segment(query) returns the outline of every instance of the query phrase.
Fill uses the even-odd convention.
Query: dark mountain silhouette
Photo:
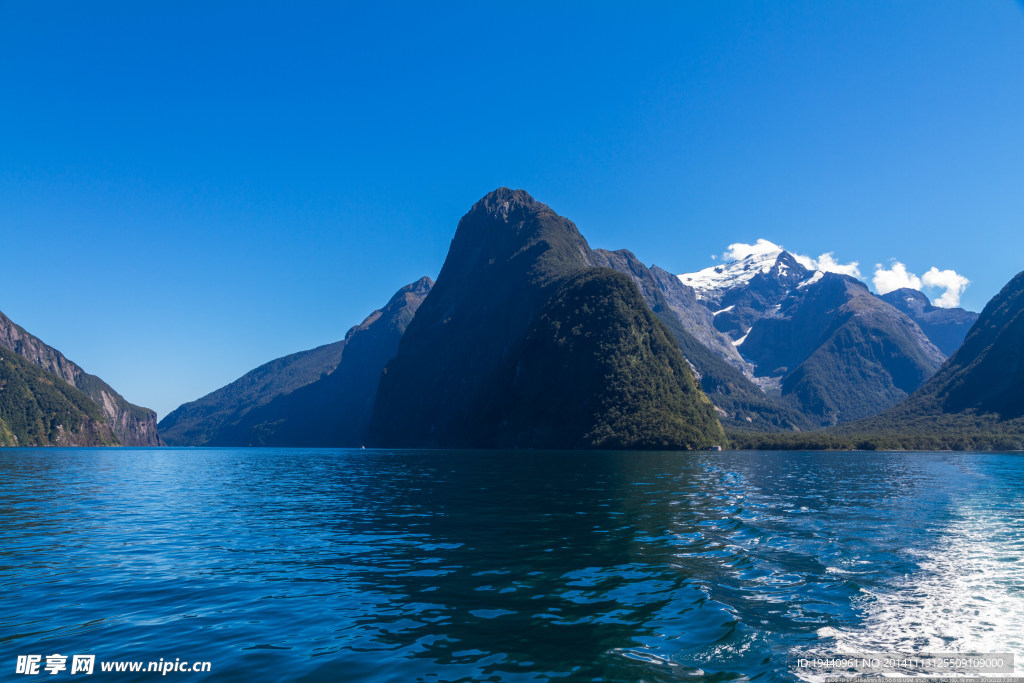
[[[394,354],[401,336],[433,282],[425,277],[397,291],[384,308],[373,312],[361,324],[350,329],[342,341],[273,360],[199,400],[182,405],[160,422],[161,433],[169,445],[192,445],[242,446],[255,445],[319,446],[358,446],[365,440],[379,377],[386,363]]]
[[[580,447],[705,447],[721,441],[722,434],[712,406],[695,386],[690,368],[680,358],[676,344],[662,344],[663,327],[649,312],[634,283],[597,266],[598,260],[574,224],[522,191],[501,188],[484,197],[461,219],[437,283],[417,313],[381,379],[371,430],[370,443],[400,447],[484,447],[493,445],[547,447],[571,444]],[[558,396],[565,420],[556,412],[542,416],[517,403],[525,396]],[[557,373],[540,357],[540,348],[546,348],[568,363],[567,349],[576,349],[571,366]],[[595,375],[587,384],[565,384],[566,376]],[[664,414],[674,414],[690,427],[682,430],[676,420],[661,419]],[[645,424],[651,429],[641,435],[634,426]],[[628,382],[635,393],[618,392]],[[599,333],[597,321],[609,328]],[[668,402],[659,406],[655,396]]]

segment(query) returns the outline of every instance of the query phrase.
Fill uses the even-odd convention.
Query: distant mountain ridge
[[[917,323],[933,343],[947,356],[953,355],[962,344],[968,332],[978,318],[980,314],[959,308],[942,308],[934,306],[922,292],[907,288],[901,288],[879,296],[880,298],[906,314]]]
[[[1024,449],[1024,393],[1020,389],[1024,381],[1024,359],[1020,356],[1024,345],[1024,275],[1023,271],[1017,275],[986,305],[961,346],[928,381],[904,401],[880,414],[820,432],[797,435],[748,435],[740,441],[747,448],[930,449]]]
[[[21,405],[33,418],[8,414],[7,421],[15,420],[26,425],[52,423],[52,427],[32,429],[32,445],[102,445],[155,446],[162,445],[158,435],[155,412],[130,403],[104,381],[86,372],[56,349],[46,344],[0,312],[0,349],[15,355],[46,374],[41,375],[18,363],[7,360],[7,408],[18,412]],[[69,420],[82,425],[81,435],[72,435],[65,426],[63,432],[57,428],[61,420]],[[16,374],[23,392],[17,401],[9,394]],[[96,411],[81,400],[83,395],[96,407]],[[45,385],[48,398],[39,395]],[[108,429],[99,426],[98,421],[105,423]]]
[[[910,400],[900,407],[901,412],[930,409],[946,414],[955,413],[969,413],[998,416],[1001,421],[1015,420],[1024,416],[1024,356],[1024,272],[1017,275],[986,305],[968,334],[963,344],[934,377]]]
[[[159,424],[160,435],[171,446],[209,445],[226,425],[233,425],[252,409],[267,403],[277,396],[288,393],[308,384],[332,371],[340,360],[345,342],[340,341],[292,354],[265,363],[232,382],[196,400],[183,404],[164,417]]]
[[[161,434],[170,445],[204,446],[359,446],[365,441],[379,377],[386,363],[394,354],[401,336],[434,282],[425,277],[398,290],[384,307],[373,312],[360,324],[350,329],[341,341],[270,361],[226,386],[174,410],[160,422]]]
[[[748,256],[701,271],[677,276],[681,282],[695,288],[699,301],[712,312],[715,328],[727,335],[746,361],[752,363],[755,382],[801,413],[817,428],[864,418],[898,403],[931,376],[947,356],[933,342],[918,320],[937,338],[948,346],[955,343],[958,327],[974,315],[959,309],[944,313],[934,307],[903,308],[871,293],[865,284],[852,277],[808,268],[796,256],[780,248],[761,248]]]
[[[963,310],[935,308],[919,291],[901,290],[879,297],[852,276],[814,269],[818,263],[770,245],[744,258],[680,277],[641,262],[628,250],[591,249],[576,225],[522,191],[500,188],[477,201],[460,221],[436,284],[424,278],[403,288],[338,343],[272,361],[219,390],[174,411],[160,425],[169,442],[191,445],[235,445],[526,448],[701,448],[724,443],[723,424],[743,443],[755,443],[758,433],[818,435],[828,443],[848,425],[859,425],[919,391],[944,363],[947,354],[936,344],[952,349],[978,315]],[[973,397],[982,389],[965,381]]]

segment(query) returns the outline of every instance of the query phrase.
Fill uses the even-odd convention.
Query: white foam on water
[[[1017,676],[1024,672],[1024,530],[976,510],[960,510],[961,514],[943,533],[944,541],[920,559],[918,572],[900,578],[889,587],[864,591],[854,606],[863,612],[864,618],[858,628],[821,629],[818,634],[823,640],[819,651],[833,654],[850,653],[1014,653]]]

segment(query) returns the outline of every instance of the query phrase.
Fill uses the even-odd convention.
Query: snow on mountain
[[[677,276],[682,283],[697,290],[699,299],[702,292],[712,292],[717,293],[745,285],[751,281],[758,273],[768,273],[777,266],[779,277],[785,277],[789,267],[785,260],[779,260],[784,252],[782,247],[764,239],[758,239],[755,244],[733,244],[725,254],[724,258],[733,260],[692,273],[681,274]],[[816,282],[822,275],[822,271],[814,271],[811,280]],[[800,262],[800,256],[794,256],[796,261]],[[800,285],[812,283],[808,281]]]
[[[703,269],[697,272],[678,275],[679,281],[699,291],[730,289],[746,284],[759,272],[769,273],[783,251],[782,248],[766,240],[759,239],[756,245],[746,245],[754,250],[734,261]]]
[[[815,283],[819,281],[824,275],[824,271],[815,271],[811,277],[797,285],[798,288],[802,288]]]

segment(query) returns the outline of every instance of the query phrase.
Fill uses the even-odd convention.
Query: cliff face
[[[30,363],[82,392],[98,406],[117,441],[123,446],[162,446],[157,431],[156,413],[152,410],[131,404],[100,378],[88,373],[57,350],[46,344],[0,313],[0,347],[21,357]]]
[[[118,445],[117,440],[100,407],[81,391],[16,354],[5,349],[0,351],[0,446],[95,446]]]

